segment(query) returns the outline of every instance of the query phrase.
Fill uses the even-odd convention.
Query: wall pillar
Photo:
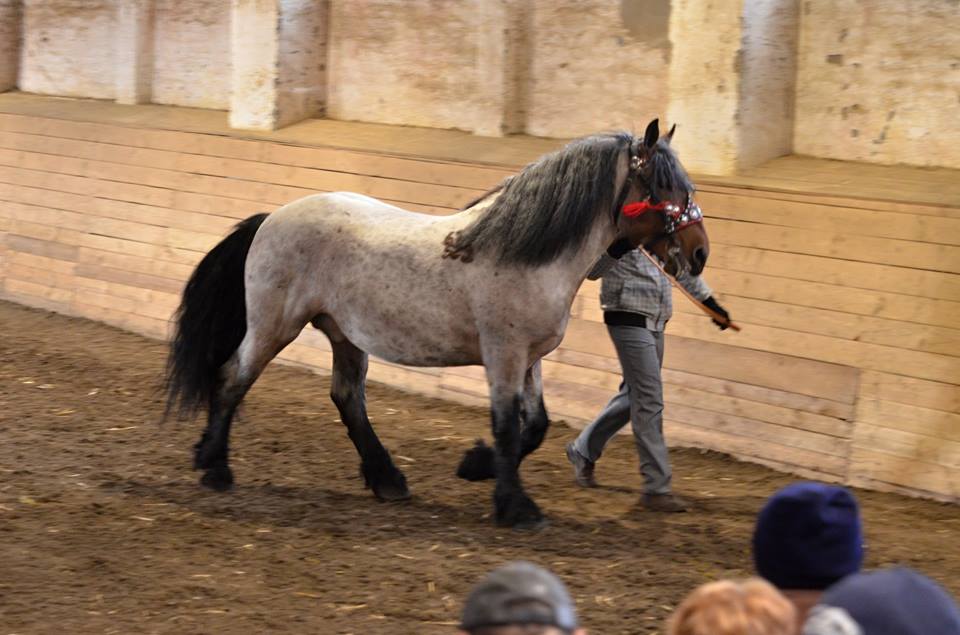
[[[232,84],[230,124],[234,128],[269,130],[278,128],[321,113],[325,96],[326,33],[328,14],[328,0],[233,0],[231,20],[232,42]]]
[[[117,4],[116,29],[116,102],[123,104],[133,104],[150,103],[152,95],[154,45],[154,0],[119,0]]]
[[[494,136],[523,132],[525,125],[525,68],[529,61],[527,41],[529,35],[528,24],[531,8],[526,0],[477,0],[477,81],[475,118],[473,130],[477,135]]]
[[[15,89],[18,83],[19,61],[21,46],[21,32],[22,16],[20,0],[0,0],[0,92]]]
[[[695,0],[675,0],[672,8],[669,32],[672,45],[672,56],[669,73],[669,120],[679,125],[674,143],[688,169],[696,172],[724,175],[791,152],[796,71],[796,46],[799,10],[797,1],[784,3],[777,0],[732,0],[720,3],[706,3]]]

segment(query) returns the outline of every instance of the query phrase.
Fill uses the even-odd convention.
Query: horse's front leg
[[[520,415],[523,401],[524,363],[512,363],[511,359],[499,362],[487,362],[487,372],[490,385],[493,434],[495,439],[494,458],[494,470],[496,481],[494,495],[495,517],[498,525],[520,528],[537,528],[543,523],[543,515],[537,506],[524,490],[519,475],[522,438],[520,427]]]
[[[525,373],[521,412],[522,428],[520,436],[519,462],[539,447],[546,436],[549,422],[543,399],[541,371],[541,363],[538,359]],[[457,470],[457,475],[465,480],[476,481],[491,479],[496,477],[495,464],[495,450],[479,439],[475,446],[466,452]]]
[[[541,361],[537,360],[526,373],[524,382],[523,405],[523,426],[521,434],[520,461],[539,447],[546,436],[549,425],[549,421],[543,398],[543,392],[541,368]]]

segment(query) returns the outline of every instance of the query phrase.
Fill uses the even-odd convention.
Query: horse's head
[[[670,146],[675,126],[664,137],[660,138],[658,119],[648,125],[643,140],[637,139],[630,145],[628,190],[618,217],[618,224],[621,236],[625,237],[635,246],[642,246],[666,264],[666,270],[673,275],[685,270],[698,276],[706,264],[709,253],[709,243],[699,206],[693,200],[694,188],[687,174]]]

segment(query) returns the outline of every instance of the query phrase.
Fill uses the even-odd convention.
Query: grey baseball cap
[[[518,561],[506,565],[491,572],[472,589],[464,606],[460,628],[467,631],[482,627],[518,624],[539,624],[555,627],[566,632],[573,632],[578,626],[573,602],[565,586],[559,578],[544,568],[528,562]]]

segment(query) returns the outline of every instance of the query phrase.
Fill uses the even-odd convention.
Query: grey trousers
[[[640,470],[643,476],[645,493],[661,494],[670,492],[672,474],[662,428],[663,398],[661,371],[663,355],[663,333],[636,326],[608,326],[608,331],[616,348],[623,373],[620,389],[594,421],[574,440],[574,449],[584,457],[594,462],[599,459],[607,442],[630,421],[640,460]]]

